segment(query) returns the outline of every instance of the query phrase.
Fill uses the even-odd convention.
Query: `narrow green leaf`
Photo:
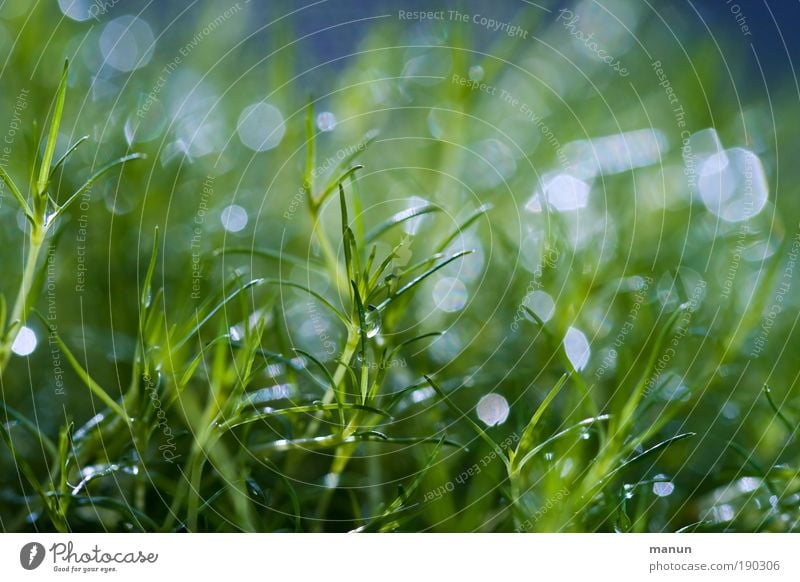
[[[503,451],[496,443],[476,422],[472,420],[468,414],[463,412],[455,405],[438,385],[438,384],[425,374],[424,377],[432,388],[433,388],[442,400],[456,415],[458,419],[465,419],[477,433],[489,446],[492,451],[498,452],[498,456],[502,459],[507,468],[509,468],[509,460],[505,454],[499,454]]]
[[[456,237],[463,232],[484,214],[493,208],[492,204],[487,203],[480,206],[459,225],[456,228],[437,248],[436,252],[439,253],[443,252]]]
[[[13,180],[3,167],[0,164],[0,176],[8,187],[15,199],[16,199],[27,219],[33,224],[34,220],[33,216],[33,212]]]
[[[339,403],[324,404],[320,403],[316,404],[304,405],[281,409],[276,409],[245,416],[240,416],[224,422],[218,425],[220,430],[229,430],[243,425],[273,417],[294,414],[307,414],[322,411],[336,411],[341,409],[348,410],[360,410],[365,411],[391,419],[391,415],[379,409],[361,404]]]
[[[798,427],[789,420],[773,400],[770,386],[764,383],[763,391],[771,408],[784,425],[790,434],[794,434]]]
[[[37,191],[40,196],[45,193],[48,185],[52,161],[55,149],[65,101],[69,60],[65,60],[62,74],[56,96],[56,101],[48,137],[40,167],[39,175],[37,183]]]
[[[302,267],[310,267],[319,270],[324,269],[324,265],[316,257],[310,256],[303,258],[292,255],[284,251],[255,247],[227,247],[218,249],[212,252],[212,256],[220,256],[230,254],[244,254],[253,256],[257,256],[291,264]]]
[[[198,322],[193,327],[183,338],[176,343],[172,349],[177,350],[192,338],[200,329],[204,325],[220,310],[229,302],[241,293],[254,286],[266,281],[262,279],[254,279],[238,288],[220,302]]]
[[[549,392],[543,401],[537,408],[524,430],[514,453],[515,459],[524,454],[533,446],[535,431],[537,425],[546,410],[565,384],[570,375],[564,373]],[[515,463],[512,461],[512,468]]]
[[[610,415],[605,415],[588,418],[557,433],[545,440],[525,454],[523,458],[518,460],[518,457],[515,457],[516,471],[521,471],[526,464],[539,453],[554,442],[575,431],[586,427],[598,422],[603,422],[610,419]]]
[[[72,145],[66,151],[58,160],[53,166],[50,172],[49,179],[51,179],[60,166],[61,167],[71,155],[84,142],[89,139],[89,135],[85,135],[80,138]]]
[[[393,301],[413,288],[435,272],[443,268],[447,265],[460,258],[474,252],[473,250],[468,250],[457,253],[433,267],[424,273],[420,275],[398,290],[393,294],[387,298],[377,306],[377,310],[382,310],[388,306]]]
[[[96,172],[73,194],[54,212],[54,217],[60,216],[85,192],[91,188],[97,180],[112,169],[129,161],[146,158],[145,154],[134,153],[117,159],[109,163],[102,167]]]
[[[55,329],[51,328],[45,317],[37,311],[34,311],[35,315],[39,318],[50,334],[56,341],[59,347],[64,354],[76,373],[93,393],[130,427],[131,420],[126,414],[119,404],[95,381],[90,376],[74,356]]]
[[[432,203],[421,206],[404,210],[396,213],[386,220],[368,232],[365,238],[365,243],[370,243],[394,227],[414,218],[428,214],[442,211],[442,208]]]
[[[340,311],[335,307],[322,295],[306,286],[296,283],[279,279],[266,279],[262,281],[266,284],[272,284],[291,287],[299,289],[311,295],[320,301],[346,325],[350,324],[349,319]]]

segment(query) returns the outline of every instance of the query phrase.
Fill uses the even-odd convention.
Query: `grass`
[[[721,223],[685,185],[679,132],[648,60],[624,53],[630,84],[570,47],[562,26],[527,8],[512,15],[515,23],[564,49],[582,68],[573,70],[543,46],[461,26],[409,29],[387,21],[367,29],[360,51],[334,67],[306,70],[307,49],[276,37],[265,62],[252,48],[237,51],[237,70],[255,71],[238,79],[214,60],[243,34],[234,18],[205,40],[167,81],[148,118],[135,114],[178,40],[163,40],[164,53],[130,76],[131,89],[113,104],[69,47],[79,22],[55,29],[52,46],[32,80],[21,73],[35,30],[22,31],[4,87],[35,86],[24,131],[0,171],[3,181],[0,318],[0,436],[0,527],[5,531],[619,531],[796,531],[800,525],[800,472],[796,370],[789,348],[795,340],[794,243],[800,211],[793,196],[796,182],[788,129],[766,123],[768,110],[789,111],[789,99],[750,97],[743,113],[721,97],[726,80],[712,69],[701,82],[675,62],[662,60],[695,132],[713,125],[725,145],[756,149],[771,183],[769,207],[741,225]],[[530,197],[551,172],[560,172],[559,147],[645,127],[659,129],[670,144],[649,164],[597,175],[581,211],[529,210]],[[238,114],[263,98],[284,113],[283,137],[275,149],[255,154],[236,140]],[[656,19],[642,17],[638,31],[654,55],[671,46]],[[487,422],[478,402],[488,393],[501,394],[510,407],[499,422]],[[468,72],[509,93],[512,101],[449,80]],[[249,217],[241,231],[222,228],[221,210],[234,203]],[[34,353],[22,357],[12,349],[24,325],[39,339]],[[317,115],[334,110],[337,128],[323,132]],[[570,338],[585,338],[591,352],[583,362]],[[209,73],[202,83],[186,85],[196,69]],[[554,301],[551,310],[536,302],[541,291]],[[213,6],[194,12],[213,21]],[[688,51],[708,54],[700,39]],[[520,102],[542,118],[525,118]],[[38,27],[56,26],[41,13]],[[66,53],[72,65],[54,69]],[[79,264],[87,283],[76,285]]]

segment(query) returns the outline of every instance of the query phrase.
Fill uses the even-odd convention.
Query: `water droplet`
[[[590,186],[584,181],[569,174],[561,173],[543,180],[542,189],[544,197],[551,206],[556,210],[562,212],[577,210],[587,206]]]
[[[64,15],[73,20],[81,22],[85,21],[92,17],[90,9],[93,7],[97,8],[96,1],[88,0],[58,0],[59,8]]]
[[[739,480],[737,484],[738,489],[742,492],[746,493],[754,491],[759,488],[761,484],[761,480],[757,478],[751,477],[744,477]]]
[[[554,458],[554,454],[551,452],[548,452],[544,453],[544,458],[549,462],[553,460]]]
[[[588,363],[591,351],[586,335],[581,331],[574,327],[570,327],[566,333],[563,342],[564,349],[567,357],[577,372],[583,370]]]
[[[654,494],[659,497],[666,497],[672,494],[675,488],[674,484],[669,481],[662,481],[654,483],[652,489]]]
[[[381,315],[379,310],[372,308],[367,308],[369,309],[366,314],[365,323],[367,338],[373,338],[380,332],[382,321]]]
[[[567,458],[563,461],[563,465],[560,474],[560,478],[566,478],[571,472],[575,464],[572,458]]]
[[[660,278],[656,288],[656,296],[668,312],[684,306],[678,302],[682,299],[690,299],[687,306],[696,309],[705,296],[704,279],[695,271],[687,267],[679,267],[677,274],[666,273]]]
[[[336,116],[331,112],[326,111],[318,114],[316,118],[316,123],[319,130],[323,132],[329,132],[334,130],[337,124]]]
[[[248,222],[248,215],[245,209],[238,205],[229,205],[222,210],[220,217],[224,229],[229,232],[238,232],[244,229]]]
[[[536,290],[526,296],[523,302],[542,322],[546,323],[551,319],[555,312],[555,303],[551,296],[547,293],[541,290]],[[530,320],[534,320],[526,311],[525,316]]]
[[[665,372],[663,381],[660,384],[658,391],[658,397],[663,400],[668,402],[687,401],[691,397],[691,393],[689,389],[684,383],[679,375],[673,372]]]
[[[495,426],[505,422],[509,414],[509,405],[506,399],[501,395],[494,393],[489,393],[480,399],[476,407],[477,414],[480,420],[488,426]]]
[[[432,296],[437,308],[448,313],[460,311],[466,305],[468,297],[468,292],[466,286],[459,279],[450,277],[444,277],[439,279],[433,289]]]
[[[478,65],[474,65],[469,68],[468,73],[470,80],[480,82],[484,77],[484,70],[482,66]]]
[[[768,194],[768,186],[763,166],[758,156],[751,151],[741,148],[733,148],[709,156],[702,165],[698,185],[703,202],[709,211],[727,222],[739,222],[756,216],[766,205]]]
[[[239,117],[237,125],[237,132],[242,143],[250,149],[259,152],[271,150],[279,145],[285,133],[286,128],[283,116],[277,108],[267,102],[259,102],[246,107]]]
[[[152,30],[148,23],[142,19],[131,15],[124,15],[109,21],[105,26],[99,38],[99,46],[106,63],[118,70],[124,72],[129,72],[145,66],[150,60],[154,52],[155,42]]]
[[[30,328],[26,326],[22,326],[19,331],[11,347],[12,352],[20,356],[27,356],[35,350],[37,346],[37,338],[35,332]]]

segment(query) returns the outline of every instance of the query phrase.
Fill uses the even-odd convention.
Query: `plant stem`
[[[25,324],[30,307],[29,297],[33,286],[39,255],[43,245],[45,232],[39,225],[31,226],[30,244],[26,258],[23,274],[17,297],[8,322],[8,328],[18,322],[20,326]],[[0,349],[0,375],[3,374],[10,358],[12,345],[16,337],[16,333],[5,338]]]

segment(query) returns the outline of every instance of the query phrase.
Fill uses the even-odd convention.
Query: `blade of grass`
[[[46,191],[48,185],[52,161],[55,149],[65,101],[69,61],[65,60],[63,70],[56,95],[56,101],[48,137],[40,167],[39,175],[36,186],[38,196],[41,197]]]

